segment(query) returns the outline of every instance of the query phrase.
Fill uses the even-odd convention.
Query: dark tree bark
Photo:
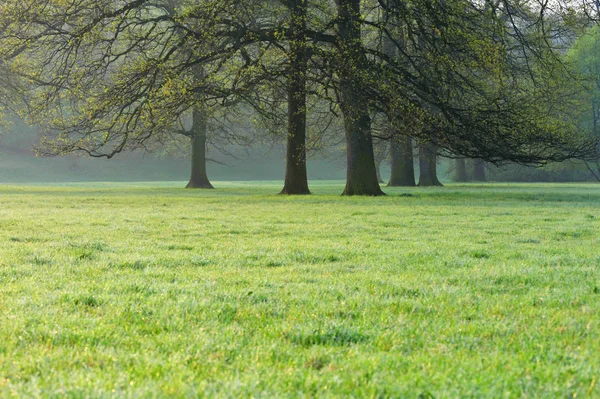
[[[345,189],[343,194],[348,196],[357,195],[378,196],[385,195],[381,189],[377,177],[370,131],[370,118],[368,114],[355,117],[346,114],[344,118],[345,122],[347,150],[347,180]]]
[[[393,126],[392,122],[390,119],[391,139],[390,153],[391,159],[391,175],[388,184],[389,187],[401,187],[405,186],[412,187],[416,186],[414,171],[414,163],[412,143],[412,138],[401,134],[399,130]],[[383,41],[383,49],[385,54],[405,65],[406,61],[401,58],[399,48],[406,50],[405,41],[405,37],[403,28],[393,16],[386,14],[388,21],[390,31],[393,32],[395,42],[388,36],[384,34]]]
[[[416,186],[415,177],[413,151],[412,139],[407,136],[403,136],[397,135],[391,142],[391,177],[388,186],[393,187],[412,187]]]
[[[420,167],[419,187],[438,186],[443,186],[437,176],[437,149],[435,145],[431,143],[425,143],[420,145],[419,149]]]
[[[456,182],[468,182],[469,178],[468,177],[466,165],[466,160],[463,158],[459,158],[455,160],[456,174]]]
[[[207,170],[206,165],[207,161],[206,156],[207,128],[207,117],[204,111],[196,108],[193,112],[193,121],[191,133],[192,150],[191,171],[191,175],[190,180],[186,188],[197,189],[214,189],[207,176]]]
[[[361,18],[360,0],[337,0],[339,18],[338,25],[339,45],[341,58],[338,62],[340,82],[340,104],[344,119],[347,154],[347,178],[346,185],[343,195],[355,195],[378,196],[385,195],[381,190],[377,176],[371,132],[371,119],[367,105],[366,97],[362,91],[362,85],[367,84],[365,81],[366,59],[362,49],[360,22]]]
[[[479,159],[475,159],[477,160],[473,160],[473,173],[472,177],[474,181],[481,182],[485,182],[487,181],[485,168],[485,162]]]
[[[307,0],[289,0],[291,15],[291,28],[295,32],[295,36],[290,45],[290,70],[288,80],[288,127],[285,182],[281,194],[294,195],[302,195],[311,194],[308,185],[306,158],[306,106],[307,84],[306,79],[307,61],[306,42],[307,10]]]

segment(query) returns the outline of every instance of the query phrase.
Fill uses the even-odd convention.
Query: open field
[[[281,396],[432,397],[600,397],[600,185],[472,185],[430,189],[388,189],[386,198],[342,198],[340,183],[313,183],[314,196],[298,198],[276,196],[281,183],[215,183],[222,189],[211,192],[186,191],[173,184],[25,186],[0,186],[0,396],[39,397],[215,397]]]

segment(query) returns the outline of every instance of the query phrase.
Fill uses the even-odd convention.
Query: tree
[[[547,4],[511,1],[494,2],[448,1],[410,1],[390,0],[377,3],[383,12],[356,19],[364,29],[360,39],[355,35],[353,50],[364,52],[364,58],[344,55],[345,65],[352,65],[352,74],[337,73],[341,90],[345,78],[358,83],[352,90],[371,113],[382,112],[388,116],[392,125],[411,127],[400,133],[429,144],[423,150],[424,171],[430,174],[421,184],[439,184],[439,180],[430,173],[435,170],[433,153],[482,159],[497,164],[508,162],[540,165],[548,162],[591,156],[590,146],[596,139],[581,134],[577,126],[569,116],[574,93],[554,92],[559,83],[570,77],[559,56],[562,48],[553,44],[556,22],[557,16]],[[347,122],[347,131],[365,131],[371,120],[364,111],[352,113],[354,119]],[[371,173],[364,172],[365,185],[377,190],[371,182]],[[369,159],[369,144],[356,151]],[[406,35],[398,36],[395,28],[398,24],[406,28]],[[379,37],[383,35],[385,45],[381,46],[368,37]],[[387,43],[392,43],[401,55],[396,58]],[[339,0],[338,8],[350,4]],[[354,4],[354,16],[361,6]],[[559,97],[569,100],[562,103],[555,100]],[[353,154],[349,149],[348,156],[351,161]]]
[[[419,147],[419,164],[420,168],[419,187],[442,186],[442,184],[439,180],[437,174],[437,148],[433,143],[429,142],[430,143],[421,143]]]
[[[592,132],[595,137],[600,137],[600,44],[600,26],[592,26],[574,45],[567,54],[567,58],[572,64],[578,73],[582,75],[586,91],[585,100],[587,104],[582,104],[580,119],[582,121],[584,128]],[[590,160],[584,164],[588,170],[596,179],[600,181],[600,161],[596,160]],[[598,147],[598,159],[600,159],[600,147]]]
[[[384,140],[379,140],[375,139],[373,144],[374,148],[375,164],[378,182],[383,185],[384,181],[381,174],[381,167],[385,160],[387,159],[390,152],[388,146],[388,142]]]
[[[485,162],[479,159],[474,159],[476,160],[472,160],[472,179],[477,182],[483,182],[487,181],[486,172],[486,166]]]
[[[510,161],[526,164],[536,164],[590,155],[586,148],[593,140],[578,133],[577,127],[568,116],[570,109],[568,105],[560,106],[553,99],[565,93],[551,93],[557,81],[568,79],[569,75],[558,55],[561,49],[553,45],[552,37],[555,31],[546,30],[551,9],[545,5],[534,11],[534,2],[478,2],[460,1],[406,2],[391,0],[382,4],[388,14],[406,26],[408,47],[403,43],[395,42],[395,35],[383,23],[376,26],[396,44],[406,62],[397,62],[391,57],[383,65],[386,87],[381,87],[377,94],[388,107],[386,111],[397,118],[412,120],[410,132],[405,132],[424,141],[433,142],[442,154],[465,156],[498,163]],[[386,56],[372,51],[374,58]]]
[[[347,152],[346,195],[383,195],[377,180],[373,146],[373,118],[382,113],[397,133],[431,145],[424,153],[457,154],[496,163],[511,161],[529,165],[587,156],[593,140],[581,136],[568,117],[568,108],[553,100],[560,94],[551,92],[556,81],[567,78],[546,27],[551,9],[547,5],[513,0],[493,1],[356,0],[224,1],[215,2],[183,0],[172,14],[163,10],[165,5],[148,0],[117,1],[107,0],[6,0],[3,7],[0,49],[15,46],[27,49],[17,61],[23,74],[35,84],[34,111],[60,133],[55,141],[43,143],[50,153],[82,151],[93,156],[110,157],[126,149],[138,149],[167,138],[165,133],[196,108],[212,116],[216,108],[251,107],[259,116],[271,113],[269,102],[280,101],[269,93],[271,84],[288,83],[288,176],[284,190],[309,191],[305,183],[306,101],[303,91],[331,102],[331,111],[343,117]],[[394,56],[380,44],[382,36],[396,49]],[[388,20],[403,27],[402,41]],[[203,73],[200,78],[192,72],[201,66]]]
[[[306,136],[307,104],[306,100],[307,94],[307,64],[308,60],[307,37],[307,19],[308,15],[307,0],[288,0],[290,12],[290,28],[292,37],[289,46],[288,99],[288,125],[285,184],[281,194],[310,194],[308,183],[306,161]]]
[[[468,182],[469,180],[468,173],[467,175],[466,160],[463,158],[457,158],[455,161],[455,181],[458,182]]]
[[[415,179],[414,161],[413,154],[413,145],[411,137],[397,133],[392,136],[390,148],[391,158],[391,177],[388,186],[393,187],[403,187],[401,186],[411,187],[416,186]]]
[[[91,156],[111,158],[122,151],[152,147],[152,143],[162,143],[173,131],[188,136],[192,142],[192,175],[188,187],[212,188],[206,176],[206,153],[207,119],[222,115],[218,109],[240,106],[253,109],[259,118],[276,119],[277,105],[268,109],[269,83],[277,84],[282,77],[288,84],[288,148],[285,185],[282,194],[309,194],[306,172],[306,74],[308,57],[307,38],[307,0],[276,2],[246,1],[243,7],[234,8],[237,2],[201,2],[182,0],[115,2],[85,2],[47,0],[39,3],[31,2],[24,11],[16,1],[7,5],[6,21],[12,31],[4,38],[16,37],[28,47],[27,56],[37,55],[27,62],[26,75],[35,78],[35,87],[47,93],[38,97],[36,113],[45,115],[36,122],[43,123],[50,119],[50,129],[62,132],[55,140],[45,140],[40,151],[47,155],[59,155],[81,151]],[[191,129],[179,129],[180,121],[187,114],[193,121]],[[19,22],[31,18],[35,21],[25,27]],[[72,115],[66,120],[62,114],[65,108]]]
[[[202,109],[196,108],[193,111],[193,125],[190,131],[190,135],[192,144],[191,167],[191,171],[190,180],[185,188],[201,188],[210,189],[214,188],[208,179],[206,167],[206,136],[207,126],[206,116]]]
[[[343,114],[345,127],[347,160],[347,179],[343,195],[362,195],[379,196],[384,194],[381,190],[377,177],[371,132],[371,118],[368,107],[364,107],[368,100],[364,93],[363,86],[372,84],[368,74],[368,63],[362,43],[361,30],[361,22],[362,18],[360,0],[337,0],[338,19],[337,28],[337,45],[339,49],[336,65],[336,71],[339,76],[339,84],[340,106]]]
[[[249,80],[257,75],[246,71],[252,67],[238,55],[242,45],[235,29],[222,19],[224,3],[161,0],[124,2],[94,1],[48,1],[26,3],[9,2],[5,6],[3,40],[4,48],[15,42],[26,49],[15,62],[24,76],[35,84],[29,114],[55,134],[43,141],[39,149],[42,154],[52,156],[81,151],[91,156],[110,158],[125,150],[147,149],[162,145],[176,132],[189,137],[192,143],[192,175],[188,187],[212,187],[206,176],[206,144],[208,120],[223,117],[222,109],[227,108],[229,113],[241,100],[232,97],[231,92],[243,93]],[[191,129],[180,128],[184,119],[193,119]],[[228,74],[227,68],[239,71],[235,78]]]
[[[390,154],[391,162],[391,174],[388,187],[399,187],[404,186],[411,187],[416,185],[414,173],[413,144],[411,136],[403,135],[401,127],[394,126],[392,118],[389,125]],[[406,27],[401,25],[396,21],[390,18],[389,14],[386,14],[387,24],[394,36],[395,44],[388,35],[383,35],[382,39],[382,48],[384,53],[388,56],[396,60],[401,60],[401,55],[398,46],[402,47],[405,54],[408,50],[408,47],[405,38]],[[404,59],[405,64],[408,60]]]

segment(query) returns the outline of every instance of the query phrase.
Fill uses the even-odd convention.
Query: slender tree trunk
[[[306,159],[306,98],[307,84],[306,80],[307,58],[306,48],[307,0],[289,0],[291,13],[291,26],[296,36],[290,46],[290,70],[288,80],[288,127],[285,182],[281,194],[296,195],[310,194],[308,185]]]
[[[593,126],[593,132],[595,137],[598,137],[598,121],[600,116],[598,114],[597,109],[598,111],[597,100],[593,99],[592,100],[592,106]],[[598,87],[598,83],[596,86]]]
[[[378,196],[385,195],[381,190],[377,176],[371,132],[371,120],[366,100],[362,94],[362,86],[367,83],[364,78],[366,59],[362,49],[360,22],[361,15],[360,0],[337,0],[337,4],[339,16],[338,29],[340,52],[339,68],[341,109],[344,119],[347,154],[347,178],[346,185],[343,195],[357,195]]]
[[[456,164],[455,163],[456,169],[456,182],[468,182],[468,178],[466,164],[466,160],[463,158],[459,158],[455,160]]]
[[[392,136],[390,149],[391,161],[391,174],[388,186],[393,187],[412,187],[416,186],[414,164],[412,137],[402,135],[390,119],[390,125]],[[404,28],[392,15],[386,15],[388,22],[388,28],[392,32],[395,42],[386,34],[383,38],[383,49],[386,54],[392,58],[394,58],[409,68],[409,67],[400,55],[399,47],[406,49],[405,35]],[[388,1],[388,7],[390,6]]]
[[[412,187],[416,186],[415,177],[413,151],[412,139],[407,136],[399,136],[393,138],[391,142],[391,177],[388,186],[393,187]]]
[[[193,188],[212,189],[214,188],[207,177],[206,158],[207,126],[207,118],[205,112],[199,109],[194,109],[193,113],[192,138],[191,136],[192,148],[191,173],[190,180],[186,188]]]
[[[381,166],[382,162],[381,160],[377,160],[376,163],[376,173],[379,184],[383,184],[385,183],[381,176]]]
[[[387,142],[383,142],[374,143],[374,152],[376,172],[378,181],[381,185],[385,183],[382,178],[381,171],[381,167],[385,159],[388,152],[387,146]]]
[[[419,151],[420,165],[420,171],[419,186],[423,187],[432,186],[442,186],[442,185],[437,176],[437,150],[435,145],[431,143],[425,143],[420,145]]]
[[[485,168],[485,162],[479,159],[475,159],[477,160],[473,160],[473,180],[479,182],[485,182],[487,181]]]

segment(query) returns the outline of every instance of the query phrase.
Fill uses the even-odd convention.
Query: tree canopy
[[[375,172],[372,136],[387,139],[399,134],[432,144],[442,154],[477,158],[496,163],[511,162],[534,164],[595,156],[594,138],[584,134],[571,116],[577,95],[568,85],[571,74],[562,59],[575,8],[569,2],[426,0],[291,0],[271,1],[133,0],[8,0],[3,3],[0,27],[0,56],[12,54],[11,67],[31,86],[27,116],[59,133],[42,143],[42,152],[53,155],[81,151],[93,156],[111,157],[123,150],[141,148],[164,137],[185,114],[199,109],[210,115],[220,109],[247,108],[267,120],[280,112],[282,104],[288,104],[288,166],[299,180],[305,180],[306,121],[310,96],[327,104],[331,114],[344,120],[348,174],[347,194],[381,195]],[[395,129],[378,130],[379,116],[383,116]],[[588,3],[581,10],[591,15],[593,10]]]

